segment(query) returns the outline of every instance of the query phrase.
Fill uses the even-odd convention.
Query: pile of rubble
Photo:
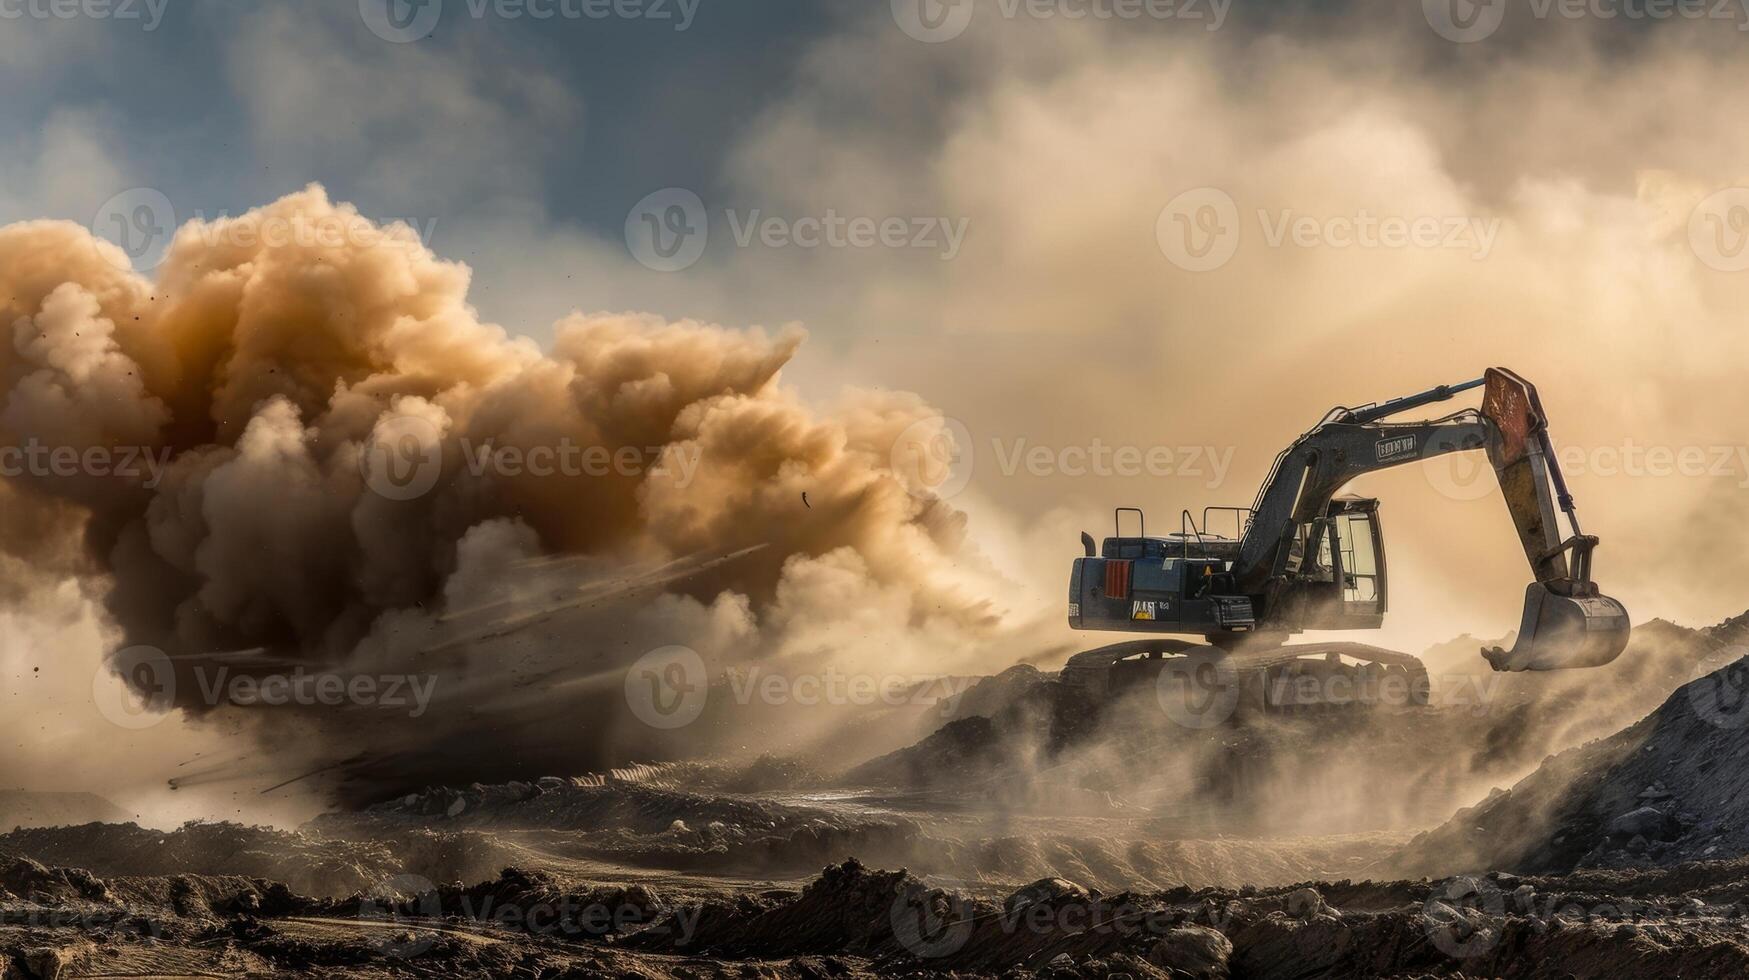
[[[191,823],[167,832],[126,824],[91,824],[69,827],[22,829],[0,836],[0,859],[24,858],[50,866],[86,868],[100,875],[160,876],[189,875],[267,879],[283,882],[301,894],[339,897],[366,890],[399,873],[413,873],[441,881],[459,878],[474,880],[527,857],[521,850],[489,836],[471,833],[447,834],[419,828],[373,840],[346,840],[331,836],[222,823]]]
[[[1595,867],[1614,868],[1668,866],[1695,860],[1716,860],[1749,855],[1749,656],[1681,687],[1647,717],[1617,734],[1556,755],[1509,790],[1499,790],[1478,805],[1461,811],[1446,824],[1412,841],[1404,851],[1402,870],[1468,868],[1548,873]]]

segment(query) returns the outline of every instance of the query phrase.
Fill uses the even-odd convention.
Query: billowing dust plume
[[[148,708],[223,717],[257,696],[237,678],[325,673],[375,684],[326,705],[315,692],[256,707],[271,761],[216,760],[179,774],[187,784],[245,774],[265,784],[338,765],[361,794],[422,780],[576,772],[659,750],[659,731],[626,716],[625,666],[651,649],[678,643],[696,651],[709,676],[752,660],[795,671],[937,672],[976,663],[999,623],[976,579],[987,564],[963,544],[962,516],[905,480],[901,444],[933,426],[931,409],[912,394],[853,391],[830,413],[814,412],[778,381],[803,340],[799,327],[770,333],[634,315],[573,315],[558,325],[548,353],[478,318],[466,299],[469,270],[431,254],[406,227],[379,228],[314,186],[238,217],[184,225],[152,280],[131,271],[121,253],[70,222],[29,222],[0,228],[0,320],[9,330],[0,367],[0,444],[23,448],[0,487],[0,585],[15,602],[77,576],[102,600],[122,673]]]

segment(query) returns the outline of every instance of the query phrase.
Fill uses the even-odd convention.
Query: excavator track
[[[1074,655],[1060,672],[1061,683],[1098,701],[1123,697],[1140,685],[1152,686],[1161,697],[1221,695],[1232,698],[1233,716],[1248,712],[1281,713],[1376,706],[1418,707],[1428,704],[1430,688],[1426,667],[1414,656],[1357,642],[1321,642],[1251,646],[1235,649],[1174,639],[1153,638],[1116,643]]]

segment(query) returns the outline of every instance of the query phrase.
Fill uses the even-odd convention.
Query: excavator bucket
[[[1527,588],[1521,625],[1512,651],[1492,647],[1482,652],[1496,671],[1546,670],[1602,666],[1615,660],[1627,646],[1631,627],[1624,607],[1614,599],[1600,594],[1591,579],[1591,556],[1598,539],[1581,533],[1575,507],[1547,435],[1545,414],[1535,387],[1508,369],[1491,368],[1485,373],[1482,415],[1495,426],[1487,449],[1508,508],[1536,578]],[[1565,541],[1559,536],[1557,511],[1566,516],[1573,533]]]
[[[1631,630],[1626,610],[1617,600],[1600,594],[1576,597],[1559,595],[1541,582],[1528,585],[1521,625],[1513,648],[1509,651],[1496,647],[1482,651],[1495,671],[1549,670],[1603,666],[1613,661],[1625,650]]]

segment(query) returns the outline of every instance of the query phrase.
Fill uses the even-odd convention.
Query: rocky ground
[[[584,776],[427,788],[322,817],[296,832],[209,822],[161,832],[115,819],[0,834],[0,980],[86,976],[811,977],[874,975],[1212,977],[1742,975],[1749,966],[1749,672],[1738,619],[1707,630],[1643,626],[1625,660],[1589,680],[1507,678],[1487,688],[1447,682],[1431,706],[1249,719],[1202,731],[1164,724],[1146,703],[1086,704],[1042,672],[1020,667],[978,684],[939,727],[912,746],[835,771],[813,759],[763,757],[746,764],[663,762]],[[1458,669],[1437,676],[1494,678]]]
[[[655,885],[577,888],[546,872],[513,869],[474,885],[431,886],[404,878],[344,899],[317,899],[256,877],[194,875],[104,878],[17,858],[0,869],[0,975],[39,978],[119,976],[616,977],[1045,976],[1049,977],[1644,976],[1737,977],[1749,969],[1749,861],[1718,862],[1672,870],[1580,872],[1564,876],[1491,875],[1427,881],[1303,883],[1267,888],[1181,888],[1103,893],[1060,878],[1043,879],[998,897],[934,887],[903,870],[874,871],[853,860],[830,866],[802,887],[725,888],[713,898],[678,897]]]

